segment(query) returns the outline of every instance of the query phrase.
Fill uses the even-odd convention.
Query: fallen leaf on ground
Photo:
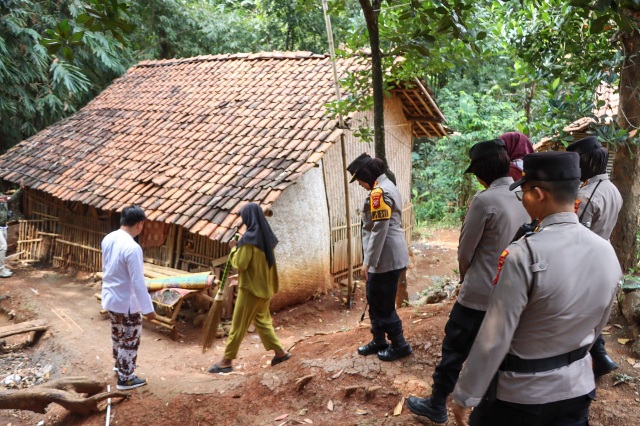
[[[357,409],[355,413],[357,415],[366,415],[367,413],[367,411],[362,409]]]
[[[625,345],[630,341],[630,339],[622,338],[618,338],[617,340],[620,344]]]
[[[635,365],[636,361],[634,358],[627,358],[627,362],[632,365]]]
[[[327,408],[329,411],[333,411],[334,406],[332,400],[329,400],[327,404]]]
[[[624,327],[622,325],[618,324],[613,324],[613,326],[619,329],[623,329]]]
[[[274,419],[274,421],[278,421],[283,420],[288,417],[290,413],[285,413],[287,414],[283,414]]]
[[[404,396],[395,407],[393,413],[394,416],[398,416],[398,415],[402,414],[402,411],[405,400]]]
[[[414,324],[422,321],[422,319],[418,319],[411,322]]]
[[[600,333],[603,335],[611,335],[611,333],[610,332],[606,332],[604,331]]]
[[[331,379],[336,379],[342,374],[343,370],[341,368],[341,370],[332,376],[331,375]]]
[[[305,417],[304,422],[308,424],[313,424],[313,421],[311,419],[307,418],[306,419]]]

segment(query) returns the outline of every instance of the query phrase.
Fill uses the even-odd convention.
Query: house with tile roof
[[[248,202],[260,203],[281,243],[276,249],[281,286],[274,303],[276,307],[304,300],[312,294],[324,292],[347,272],[346,235],[349,230],[354,237],[353,262],[361,263],[358,210],[366,194],[362,188],[350,184],[351,220],[346,225],[343,153],[347,163],[364,151],[374,153],[373,145],[361,142],[349,128],[339,128],[337,119],[328,115],[326,104],[336,99],[330,57],[301,51],[222,55],[142,62],[134,66],[78,112],[30,137],[0,157],[0,178],[14,184],[23,179],[26,187],[22,208],[28,219],[19,224],[24,259],[52,258],[54,265],[101,271],[100,240],[119,225],[119,211],[127,205],[138,204],[147,212],[148,220],[140,240],[147,262],[189,271],[205,270],[221,262],[228,252],[228,242],[241,227],[240,209]],[[412,137],[445,137],[442,115],[425,85],[417,80],[394,90],[385,103],[386,148],[390,169],[395,173],[405,204],[405,228],[410,242],[413,219],[410,195]],[[338,59],[337,64],[339,76],[369,67],[367,59]],[[363,122],[373,122],[371,111],[349,117],[351,130]],[[345,153],[341,149],[341,136],[345,139]]]

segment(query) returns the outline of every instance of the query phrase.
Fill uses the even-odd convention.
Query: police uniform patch
[[[496,285],[499,279],[501,271],[505,261],[505,259],[508,255],[509,254],[508,250],[505,249],[500,256],[497,269],[497,273],[493,281],[493,284]]]
[[[579,209],[580,203],[581,205],[581,201],[580,199],[576,199],[574,203],[574,212],[577,213]]]
[[[370,194],[370,201],[371,219],[374,221],[385,220],[389,220],[391,216],[391,208],[385,201],[383,195],[385,194],[381,188],[374,188]]]

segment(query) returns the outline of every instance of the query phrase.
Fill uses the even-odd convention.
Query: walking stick
[[[230,253],[226,262],[220,282],[219,287],[211,307],[207,315],[203,328],[203,334],[201,340],[202,348],[203,346],[202,352],[204,353],[212,346],[219,323],[223,306],[223,294],[225,282],[231,265],[231,253]],[[238,236],[237,233],[232,239],[237,240]]]

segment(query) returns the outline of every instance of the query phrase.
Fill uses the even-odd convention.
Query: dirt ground
[[[401,402],[410,395],[428,396],[434,367],[438,361],[444,326],[453,301],[399,309],[408,341],[413,345],[414,355],[392,363],[383,363],[374,356],[360,357],[355,348],[370,339],[367,324],[358,324],[364,305],[362,288],[358,290],[354,310],[347,310],[341,302],[341,292],[337,289],[314,300],[276,312],[273,318],[278,336],[294,357],[275,367],[269,365],[273,353],[265,353],[256,334],[247,334],[232,374],[211,376],[206,369],[219,359],[224,347],[224,339],[217,339],[212,350],[203,354],[199,345],[200,331],[187,322],[179,323],[180,339],[174,342],[166,332],[145,324],[136,373],[149,380],[149,385],[132,391],[129,399],[112,403],[110,425],[284,425],[307,424],[330,425],[399,425],[432,424],[411,414]],[[47,319],[51,327],[35,346],[21,352],[20,366],[49,367],[51,379],[67,376],[87,376],[115,386],[110,350],[109,323],[100,313],[100,306],[94,296],[100,286],[88,277],[55,269],[14,265],[15,276],[0,281],[0,295],[10,296],[0,302],[1,310],[14,316],[12,323],[36,318]],[[640,399],[635,361],[629,347],[617,342],[622,338],[631,338],[631,334],[616,308],[605,338],[611,356],[621,365],[622,376],[607,375],[598,385],[598,396],[591,409],[591,426],[634,426],[640,424]],[[409,293],[414,301],[430,286],[444,282],[455,282],[457,231],[433,230],[414,243],[414,266],[408,273]],[[36,414],[28,411],[0,410],[0,425],[104,425],[106,411],[86,417],[70,414],[60,406],[51,403],[46,414]],[[0,382],[18,367],[0,358]],[[307,384],[299,388],[296,379],[312,376]],[[399,415],[393,415],[398,404],[403,409]],[[450,412],[449,426],[455,424]]]

